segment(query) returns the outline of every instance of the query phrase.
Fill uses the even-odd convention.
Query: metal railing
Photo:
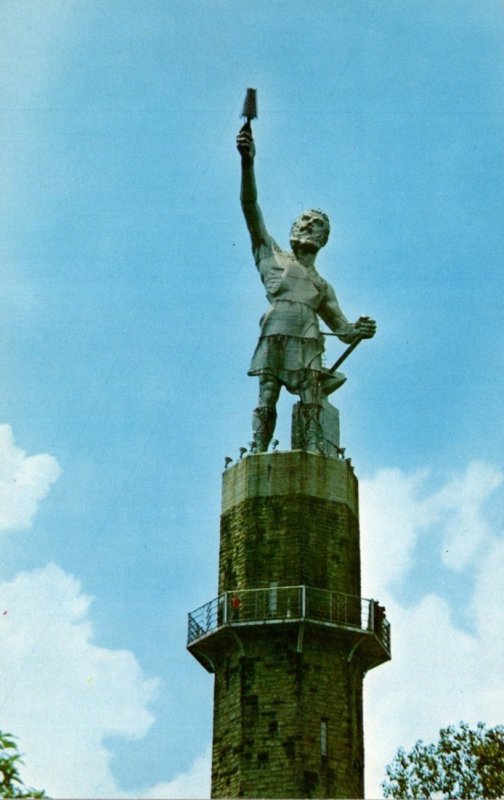
[[[281,587],[274,585],[269,588],[229,591],[210,601],[188,615],[188,645],[226,625],[240,625],[308,620],[345,626],[368,632],[374,632],[387,651],[390,652],[390,628],[383,609],[376,601],[346,594],[304,586],[293,586]]]

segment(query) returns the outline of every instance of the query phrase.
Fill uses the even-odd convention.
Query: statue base
[[[324,398],[321,405],[321,410],[319,420],[322,431],[323,450],[325,455],[336,457],[340,457],[343,455],[340,445],[340,435],[339,412],[337,408],[330,404],[328,400]],[[307,439],[306,424],[301,410],[302,402],[298,402],[293,406],[292,417],[291,440],[291,450],[307,450],[309,443]]]

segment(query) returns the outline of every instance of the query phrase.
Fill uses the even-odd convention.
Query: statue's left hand
[[[375,335],[377,326],[375,321],[366,316],[361,316],[356,322],[354,326],[357,333],[361,338],[367,339],[371,338]]]

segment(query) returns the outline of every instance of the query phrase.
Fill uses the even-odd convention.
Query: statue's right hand
[[[246,125],[241,128],[238,134],[236,141],[237,148],[243,160],[253,162],[256,153],[254,140],[247,122]]]

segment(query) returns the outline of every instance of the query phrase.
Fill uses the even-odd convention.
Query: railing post
[[[227,624],[228,620],[228,593],[226,590],[224,593],[224,607],[223,620],[224,624]]]
[[[303,620],[306,616],[306,587],[304,584],[301,588],[301,617]]]

